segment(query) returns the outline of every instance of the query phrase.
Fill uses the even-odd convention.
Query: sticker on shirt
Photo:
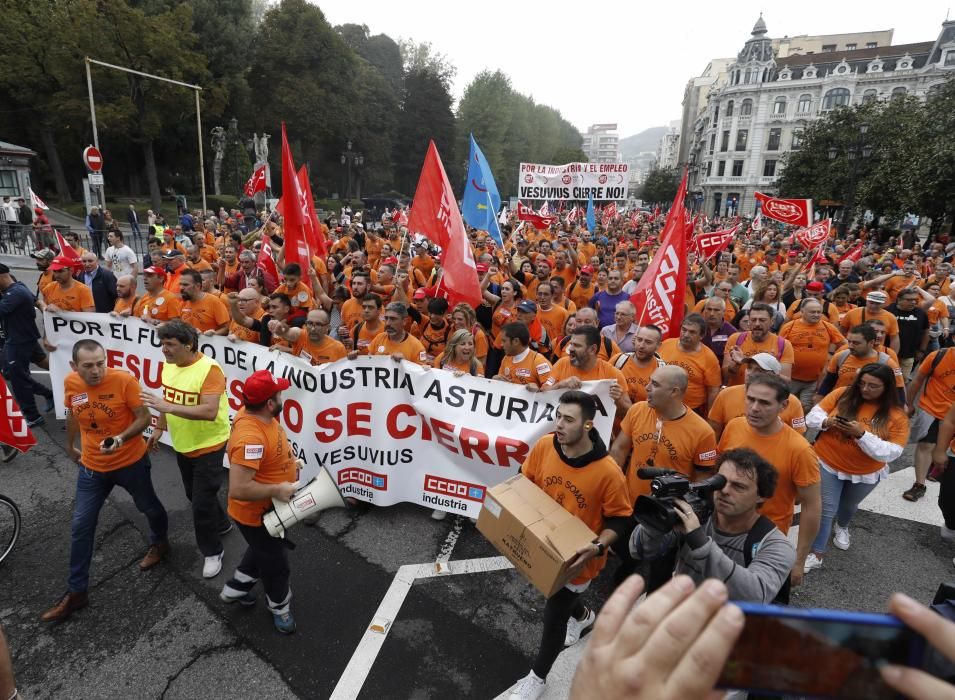
[[[534,367],[538,374],[544,374],[550,372],[550,367],[544,363],[539,364]]]
[[[155,306],[159,306],[163,305],[165,301],[164,297],[159,296],[161,297],[156,298],[154,302]]]
[[[377,351],[378,353],[382,353],[385,351],[385,347],[383,345],[379,345],[381,346],[378,346]]]
[[[794,429],[799,429],[806,427],[805,417],[796,417],[791,420],[791,424]]]
[[[515,376],[522,378],[527,378],[531,377],[531,371],[526,368],[515,368]]]
[[[159,311],[158,307],[155,306],[150,309],[151,314],[156,315],[160,312]]]
[[[70,405],[72,406],[76,406],[88,403],[89,401],[87,393],[83,393],[75,395],[71,398]]]
[[[700,453],[699,458],[702,461],[715,460],[717,457],[717,450],[711,450],[703,453]]]
[[[307,301],[308,299],[308,295],[306,291],[300,291],[297,295],[296,299],[297,297],[298,302],[303,303]]]
[[[244,458],[248,460],[253,460],[262,459],[264,455],[264,445],[253,444],[244,446]]]
[[[423,351],[422,350],[419,354],[419,361],[423,362],[427,361],[427,357],[428,357],[427,353]]]

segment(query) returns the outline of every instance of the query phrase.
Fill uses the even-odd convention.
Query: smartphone
[[[899,696],[883,680],[877,668],[888,663],[922,668],[925,662],[926,646],[924,639],[892,615],[821,609],[801,609],[742,602],[736,602],[745,615],[744,628],[724,668],[717,685],[721,688],[813,698],[840,698],[848,700],[890,700]]]

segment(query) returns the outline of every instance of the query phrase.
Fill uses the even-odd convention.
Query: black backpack
[[[744,565],[748,568],[764,539],[776,528],[774,523],[764,516],[760,515],[756,522],[747,534],[743,548],[744,560]],[[791,582],[788,574],[775,598],[770,602],[781,605],[788,605],[790,601]]]

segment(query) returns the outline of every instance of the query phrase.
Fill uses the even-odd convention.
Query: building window
[[[725,175],[726,160],[722,160],[718,162],[718,167],[717,174],[720,178]]]
[[[835,88],[827,92],[823,99],[822,109],[825,111],[833,109],[837,107],[847,105],[850,99],[850,91],[845,88]]]
[[[769,136],[767,150],[772,151],[776,151],[780,149],[781,134],[782,130],[779,128],[774,128],[769,130]]]
[[[732,176],[737,177],[741,177],[743,173],[743,168],[744,160],[734,160],[732,166]]]
[[[719,106],[718,103],[715,107],[713,121],[715,125],[718,122],[719,118]]]
[[[777,160],[766,160],[764,164],[763,177],[775,177],[776,166]]]
[[[747,98],[741,104],[740,115],[745,117],[746,116],[751,116],[752,112],[752,100]]]
[[[17,185],[16,171],[12,170],[0,170],[0,196],[9,196],[14,197],[20,195],[19,189]]]
[[[802,130],[794,130],[792,135],[791,150],[798,150],[801,148],[802,138]]]
[[[728,150],[729,140],[730,134],[729,130],[725,130],[722,132],[720,152],[724,152]]]
[[[895,98],[904,97],[907,93],[907,88],[900,86],[893,89],[891,94],[891,98]]]
[[[878,47],[878,43],[876,42],[867,42],[865,48],[869,49],[876,48]]]
[[[735,150],[738,151],[746,150],[748,137],[748,130],[738,130],[736,140]]]
[[[714,134],[710,137],[708,153],[711,154],[714,152],[715,146],[715,134]]]
[[[797,112],[801,113],[805,113],[811,111],[812,100],[812,96],[808,94],[804,94],[799,97],[797,108]]]
[[[777,97],[774,102],[773,111],[773,115],[785,115],[786,111],[787,102],[785,97]]]
[[[858,44],[854,43],[847,43],[846,45],[846,49],[847,51],[851,51],[856,50]]]
[[[725,116],[729,117],[733,116],[734,106],[734,101],[730,100],[727,104],[725,112]]]
[[[955,50],[950,50],[946,52],[943,65],[946,66],[955,66]]]
[[[876,89],[868,89],[864,91],[862,99],[862,104],[874,102],[877,98],[878,93]]]
[[[831,44],[827,45],[822,45],[821,50],[824,53],[831,52],[835,52],[836,48],[836,44]]]
[[[706,167],[706,177],[710,177],[712,173],[712,161],[708,161]]]

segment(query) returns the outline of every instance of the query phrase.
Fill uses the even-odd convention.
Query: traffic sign
[[[103,165],[103,158],[101,152],[94,146],[87,146],[83,152],[83,159],[85,164],[89,170],[95,173],[99,173],[102,169]]]
[[[92,172],[88,174],[88,178],[90,185],[99,186],[103,186],[104,182],[103,174],[100,172]]]

